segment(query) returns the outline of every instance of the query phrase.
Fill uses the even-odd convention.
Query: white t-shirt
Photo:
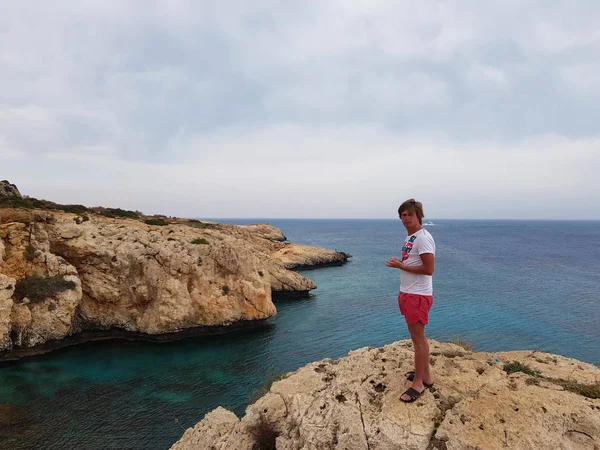
[[[402,248],[402,255],[401,259],[406,266],[418,266],[423,264],[420,255],[428,253],[435,254],[435,243],[431,234],[423,228],[407,237]],[[415,274],[404,271],[401,272],[400,292],[423,295],[433,295],[432,276],[419,274]]]

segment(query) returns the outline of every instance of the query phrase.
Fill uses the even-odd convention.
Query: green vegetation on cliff
[[[74,289],[76,285],[73,281],[67,280],[60,276],[48,277],[34,276],[30,276],[20,280],[16,283],[14,295],[15,299],[20,302],[25,298],[27,298],[33,303],[38,303],[47,298],[55,298],[58,293],[68,290]]]
[[[110,218],[127,218],[138,219],[144,216],[140,211],[131,211],[118,208],[94,207],[89,208],[83,205],[75,204],[63,205],[51,201],[38,199],[31,197],[22,198],[14,196],[9,196],[5,197],[0,197],[0,208],[11,208],[34,209],[51,210],[62,211],[75,214],[92,213],[98,214]]]

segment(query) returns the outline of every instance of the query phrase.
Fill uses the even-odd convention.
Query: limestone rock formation
[[[7,348],[11,346],[11,340],[10,335],[12,327],[11,320],[11,312],[13,305],[12,296],[14,292],[15,281],[7,276],[0,274],[0,348]]]
[[[293,270],[310,269],[314,268],[344,264],[352,255],[334,250],[320,248],[311,246],[307,246],[292,244],[288,244],[273,254],[273,257],[281,261],[286,269]]]
[[[312,281],[288,269],[274,254],[286,245],[281,231],[267,225],[245,227],[181,219],[149,221],[109,218],[94,214],[80,215],[57,211],[47,211],[0,208],[0,346],[0,350],[35,346],[51,340],[56,340],[87,330],[120,330],[155,335],[208,326],[227,326],[238,322],[261,320],[272,316],[277,312],[272,300],[272,293],[306,294],[316,287]],[[31,277],[38,277],[50,284],[70,286],[37,299],[15,291],[25,280],[29,280],[29,289],[44,291]]]
[[[399,400],[400,395],[410,384],[404,377],[405,372],[412,370],[412,343],[402,341],[380,348],[365,348],[351,352],[344,358],[311,363],[272,385],[268,393],[246,409],[246,415],[240,419],[230,412],[218,407],[193,428],[188,429],[171,450],[224,449],[249,450],[274,447],[279,450],[320,449],[369,450],[418,449],[473,450],[515,449],[524,450],[551,449],[600,449],[600,400],[586,397],[564,387],[594,385],[598,388],[600,368],[571,359],[539,352],[475,353],[453,344],[430,343],[434,385],[414,403],[406,404]],[[506,373],[504,364],[517,360],[532,370],[533,376],[520,372]]]
[[[286,236],[278,229],[267,224],[250,224],[241,226],[241,227],[250,231],[254,234],[258,235],[270,240],[274,241],[278,241],[282,242],[287,240]]]
[[[12,196],[20,198],[22,198],[22,196],[18,189],[16,185],[12,184],[8,181],[7,180],[3,180],[1,181],[0,182],[0,197],[7,197]]]

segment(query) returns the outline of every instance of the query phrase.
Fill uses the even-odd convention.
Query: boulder
[[[15,197],[22,198],[22,196],[18,189],[16,185],[12,184],[8,181],[7,180],[3,180],[1,181],[0,182],[0,197],[8,197],[10,196]]]

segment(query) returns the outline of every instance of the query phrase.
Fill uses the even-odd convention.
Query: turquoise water
[[[269,220],[293,242],[338,249],[355,255],[347,265],[303,272],[319,285],[310,298],[277,302],[278,314],[263,326],[226,335],[189,339],[168,343],[105,342],[88,344],[0,366],[0,449],[166,449],[182,436],[183,429],[194,425],[210,410],[221,404],[240,414],[268,379],[318,359],[341,357],[354,348],[382,345],[409,337],[397,308],[398,271],[385,267],[385,259],[398,254],[405,234],[399,220]],[[495,351],[527,348],[548,351],[600,364],[600,222],[488,221],[434,221],[436,225],[429,228],[437,242],[437,266],[434,281],[435,299],[427,335],[438,340],[452,340],[460,337],[472,343],[476,350]],[[235,223],[266,221],[257,219]]]

